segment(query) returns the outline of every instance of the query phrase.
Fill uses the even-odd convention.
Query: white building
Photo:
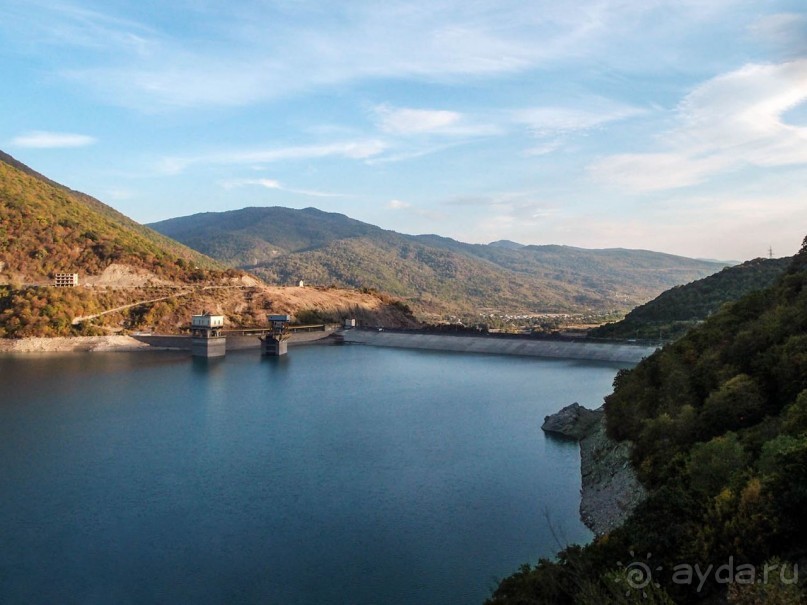
[[[192,316],[192,328],[212,329],[217,328],[222,328],[224,325],[224,316],[218,315],[213,315],[210,313],[204,313],[204,314]]]
[[[54,287],[74,287],[78,286],[78,273],[56,273],[54,276]]]

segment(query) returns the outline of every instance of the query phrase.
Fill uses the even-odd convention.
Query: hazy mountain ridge
[[[310,208],[300,210],[278,207],[254,208],[181,217],[150,224],[152,228],[233,266],[245,268],[270,281],[293,283],[300,279],[313,283],[375,288],[405,297],[419,308],[469,313],[492,308],[505,313],[567,312],[628,310],[670,287],[712,274],[724,265],[650,251],[614,249],[594,250],[557,245],[529,246],[503,240],[492,244],[470,244],[433,234],[411,236],[390,231],[341,215]]]
[[[728,267],[717,273],[696,281],[667,290],[654,299],[630,311],[622,321],[601,326],[590,331],[591,336],[597,337],[627,339],[632,338],[656,338],[660,334],[667,339],[680,337],[691,327],[720,309],[722,305],[738,300],[751,292],[771,286],[787,268],[792,261],[790,257],[778,259],[757,258],[732,267]]]

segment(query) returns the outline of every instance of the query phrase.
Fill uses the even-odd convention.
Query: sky
[[[0,0],[0,148],[48,177],[96,197],[140,222],[253,206],[317,207],[405,233],[434,233],[477,244],[506,238],[523,243],[651,249],[693,257],[734,260],[795,254],[807,232],[807,4],[802,0],[421,0],[398,1],[218,0]]]

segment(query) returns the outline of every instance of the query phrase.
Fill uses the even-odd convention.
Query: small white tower
[[[217,357],[224,356],[226,351],[226,337],[221,334],[224,324],[224,316],[218,315],[214,315],[208,312],[201,314],[192,316],[191,331],[191,348],[193,356],[204,357]]]

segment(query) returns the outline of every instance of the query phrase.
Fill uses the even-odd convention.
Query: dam
[[[473,336],[362,330],[344,330],[342,334],[345,343],[362,344],[373,346],[501,355],[510,355],[600,361],[635,364],[656,351],[658,347],[624,343],[614,343],[534,339],[491,336]]]

